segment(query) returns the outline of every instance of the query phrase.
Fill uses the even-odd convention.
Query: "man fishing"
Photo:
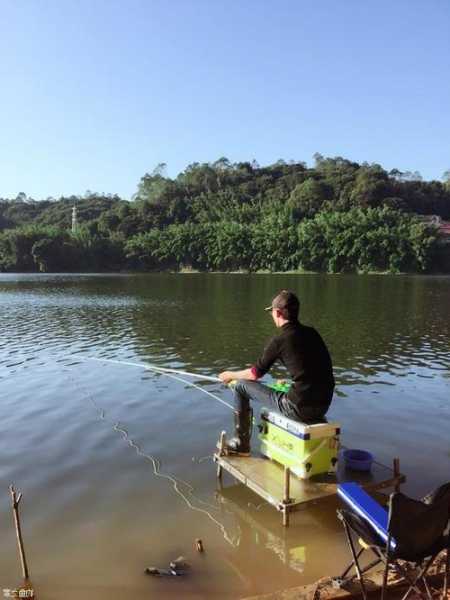
[[[294,420],[309,423],[323,421],[331,402],[335,383],[330,355],[326,345],[320,335],[314,328],[302,324],[298,321],[300,304],[298,297],[292,291],[282,290],[273,299],[271,305],[264,310],[270,311],[275,325],[281,332],[270,340],[260,357],[252,367],[238,371],[225,371],[219,374],[220,380],[226,384],[236,379],[235,392],[235,437],[228,441],[226,450],[230,453],[249,457],[253,412],[250,404],[251,400],[274,406],[284,415]],[[256,381],[266,374],[277,360],[285,366],[292,380],[292,385],[287,393],[277,391]]]

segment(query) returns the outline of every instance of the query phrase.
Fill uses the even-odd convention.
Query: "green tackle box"
[[[292,473],[303,479],[307,479],[314,475],[335,472],[337,467],[337,459],[339,447],[340,425],[336,423],[320,423],[310,425],[290,419],[277,412],[264,408],[261,412],[261,420],[259,427],[260,453],[284,466],[289,467]],[[286,391],[290,387],[284,383],[278,382],[270,386],[280,391]]]

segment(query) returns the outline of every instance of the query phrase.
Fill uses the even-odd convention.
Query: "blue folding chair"
[[[342,586],[357,577],[359,581],[363,598],[367,598],[363,575],[378,564],[384,563],[384,571],[381,598],[385,598],[389,566],[403,577],[409,586],[402,599],[405,600],[413,590],[423,599],[431,600],[432,596],[426,577],[428,571],[435,558],[442,550],[446,549],[443,599],[447,596],[450,555],[449,521],[450,517],[450,483],[445,484],[421,500],[414,500],[399,492],[390,495],[388,509],[384,508],[355,483],[346,483],[338,485],[338,495],[347,508],[337,510],[338,517],[343,523],[353,560],[341,576],[334,579]],[[376,558],[362,569],[360,563],[360,558],[365,550],[371,551]],[[399,561],[413,563],[417,570],[413,577]],[[362,548],[357,552],[354,541],[356,535]],[[353,566],[357,574],[347,577]],[[424,592],[418,587],[421,582]]]

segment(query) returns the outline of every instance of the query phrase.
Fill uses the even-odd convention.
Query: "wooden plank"
[[[341,466],[336,474],[316,476],[308,480],[302,480],[294,476],[290,478],[290,495],[291,501],[287,510],[293,510],[297,507],[335,495],[337,491],[337,485],[346,481],[355,481],[368,490],[375,490],[393,486],[397,483],[404,481],[404,476],[400,474],[396,475],[393,469],[379,463],[374,462],[370,474],[347,470]],[[282,466],[264,458],[252,456],[246,457],[220,456],[216,453],[215,461],[233,476],[279,510],[283,510],[283,501],[285,494],[284,470]]]

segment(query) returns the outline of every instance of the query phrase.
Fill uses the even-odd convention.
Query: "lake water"
[[[24,494],[20,509],[31,576],[39,596],[48,600],[150,598],[233,599],[310,582],[323,575],[337,574],[348,559],[343,533],[335,515],[334,501],[294,514],[289,530],[283,530],[279,513],[227,476],[223,493],[216,492],[215,467],[210,459],[221,428],[231,429],[231,411],[195,388],[137,367],[83,360],[92,357],[138,363],[148,362],[214,376],[225,368],[240,368],[256,360],[264,343],[275,331],[269,315],[262,310],[281,287],[296,290],[302,300],[301,320],[318,328],[331,350],[338,387],[329,417],[342,423],[342,441],[348,446],[370,449],[379,461],[388,463],[397,455],[408,478],[405,491],[419,496],[450,478],[450,281],[449,277],[189,274],[113,275],[4,275],[0,275],[0,435],[2,452],[0,466],[0,588],[13,588],[21,580],[8,488],[11,481]],[[143,574],[145,566],[165,566],[180,554],[191,560],[192,572],[188,577],[153,578]],[[202,387],[231,403],[231,391],[216,383],[201,383]],[[206,552],[198,555],[194,548],[194,539],[202,538]]]

